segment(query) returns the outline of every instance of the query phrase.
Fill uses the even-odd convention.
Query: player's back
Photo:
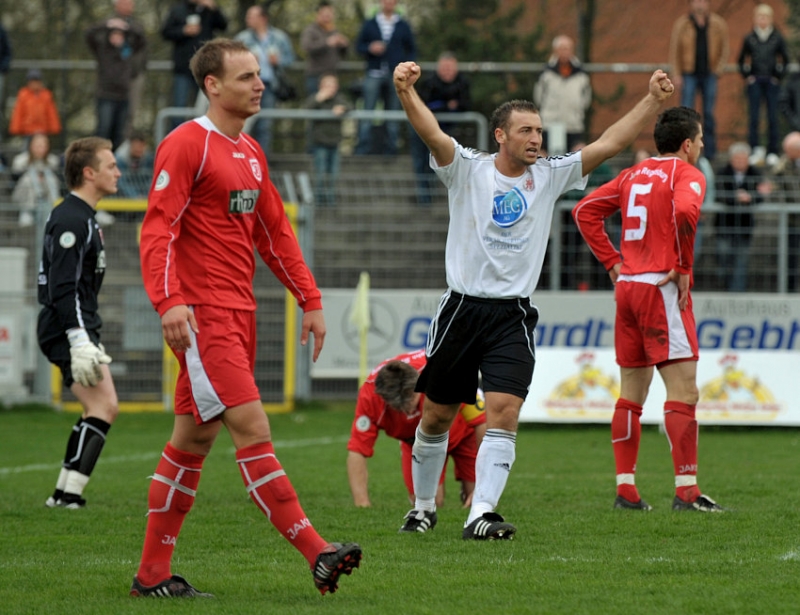
[[[666,272],[678,266],[686,259],[685,245],[682,252],[682,239],[689,236],[693,239],[705,189],[705,182],[702,173],[692,165],[676,157],[653,157],[623,171],[619,179],[619,202],[622,220],[620,247],[622,258],[622,274],[636,274],[654,272]]]

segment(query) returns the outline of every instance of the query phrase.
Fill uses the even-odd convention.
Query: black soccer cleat
[[[64,496],[64,491],[60,489],[56,489],[50,497],[48,497],[44,505],[49,508],[54,508],[59,506],[59,500]]]
[[[436,526],[438,519],[437,515],[435,511],[428,511],[412,509],[404,518],[404,523],[399,530],[400,534],[406,532],[411,533],[415,532],[424,533],[432,529]]]
[[[676,495],[673,501],[672,510],[677,511],[687,511],[708,512],[717,513],[726,511],[726,509],[721,506],[708,496],[702,494],[692,501],[687,501],[683,500]]]
[[[652,511],[652,506],[640,498],[637,502],[633,502],[618,494],[614,502],[614,509],[620,509]]]
[[[516,527],[512,524],[504,521],[504,518],[496,512],[488,512],[477,518],[463,529],[462,538],[466,540],[511,540],[516,532]]]
[[[76,494],[66,493],[62,491],[56,490],[56,492],[46,500],[45,505],[50,508],[64,508],[74,510],[85,508],[87,502],[84,498]]]
[[[338,580],[342,574],[350,575],[354,569],[359,567],[362,556],[362,551],[359,545],[355,543],[330,543],[317,557],[312,573],[316,587],[323,596],[328,592],[333,593],[338,589]]]
[[[173,576],[151,587],[147,587],[141,584],[136,576],[134,577],[130,592],[130,596],[137,597],[154,597],[169,598],[173,597],[184,598],[214,598],[213,594],[201,592],[195,588],[187,581],[182,577],[178,575],[171,575]]]

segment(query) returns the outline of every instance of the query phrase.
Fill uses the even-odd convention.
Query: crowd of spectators
[[[737,45],[731,40],[726,19],[714,11],[712,0],[687,0],[688,10],[672,23],[667,61],[682,105],[698,108],[703,118],[705,153],[698,163],[708,182],[707,201],[713,213],[703,213],[697,230],[696,251],[715,255],[718,288],[739,291],[748,289],[748,267],[759,216],[755,207],[762,202],[796,203],[800,182],[800,72],[789,69],[793,59],[770,4],[754,5],[752,28]],[[305,75],[294,86],[294,106],[332,111],[332,119],[308,121],[305,135],[313,166],[316,199],[319,205],[336,206],[344,120],[354,108],[399,110],[391,72],[399,62],[417,59],[416,33],[396,0],[378,0],[351,38],[336,25],[336,5],[330,0],[320,0],[293,46],[292,38],[272,21],[268,3],[251,5],[239,32],[215,0],[175,0],[160,23],[159,35],[172,45],[172,106],[187,109],[187,117],[203,109],[204,96],[199,92],[189,69],[189,57],[206,41],[221,35],[242,40],[258,58],[265,87],[262,97],[262,110],[282,106],[281,81],[292,80],[286,69],[301,57]],[[111,139],[123,173],[118,196],[143,199],[152,178],[152,138],[137,125],[136,116],[146,78],[148,43],[142,23],[135,16],[135,0],[114,0],[112,13],[83,32],[86,45],[97,61],[95,134]],[[12,167],[7,152],[0,164],[16,183],[13,200],[19,208],[21,225],[33,224],[34,202],[46,202],[60,183],[58,157],[50,153],[50,140],[60,136],[62,125],[54,96],[40,70],[31,68],[14,97],[6,133],[20,142],[20,155]],[[551,53],[530,94],[539,109],[545,128],[541,155],[555,155],[580,148],[588,137],[587,114],[593,102],[592,76],[584,69],[574,38],[562,32],[553,38]],[[416,203],[430,206],[438,184],[429,166],[429,152],[413,131],[400,135],[405,122],[363,120],[355,124],[354,154],[395,155],[406,145],[414,175]],[[417,88],[426,105],[436,113],[471,111],[470,80],[451,51],[441,51],[435,70],[424,75]],[[743,79],[743,96],[748,108],[747,132],[721,155],[717,153],[718,134],[715,113],[718,79],[733,59]],[[576,263],[584,261],[581,244],[568,232],[564,237],[561,284],[566,288],[592,288],[603,276],[576,274]],[[273,147],[272,118],[252,117],[246,127],[268,155]],[[0,102],[12,54],[9,35],[0,25]],[[345,58],[363,58],[365,71],[351,84],[340,82],[339,65]],[[800,263],[800,231],[789,230],[790,272]],[[444,123],[443,129],[458,139],[462,124]],[[604,177],[595,172],[587,190],[602,184]],[[800,214],[791,217],[790,229],[800,228]],[[790,289],[797,289],[797,273],[792,273]]]

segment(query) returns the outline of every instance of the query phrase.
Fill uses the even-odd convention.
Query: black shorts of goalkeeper
[[[41,350],[50,363],[58,367],[61,371],[63,384],[66,388],[70,388],[75,381],[71,371],[71,364],[70,345],[66,333],[62,330],[54,331],[45,325],[43,328],[43,319],[40,317],[37,330],[38,343]],[[100,345],[100,340],[99,331],[90,329],[86,331],[93,344]]]

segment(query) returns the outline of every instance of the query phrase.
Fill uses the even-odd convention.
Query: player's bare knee
[[[119,414],[119,405],[116,399],[106,404],[105,412],[106,416],[106,421],[110,424],[115,421]]]

